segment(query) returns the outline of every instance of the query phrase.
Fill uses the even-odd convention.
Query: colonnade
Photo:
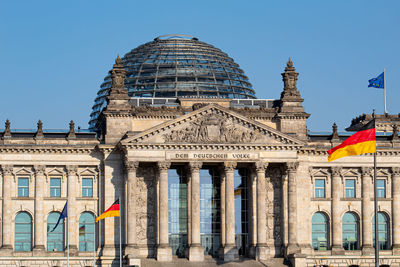
[[[252,178],[250,182],[251,193],[250,202],[250,223],[252,231],[250,235],[252,250],[256,259],[261,260],[267,260],[270,256],[269,248],[267,244],[267,224],[265,173],[269,163],[258,161],[251,164]],[[238,257],[238,250],[235,244],[235,217],[234,194],[234,172],[237,166],[236,162],[228,161],[222,163],[221,184],[220,192],[221,198],[221,257],[226,261],[230,261]],[[201,244],[200,225],[200,173],[203,163],[199,161],[188,162],[188,199],[188,257],[189,261],[202,261],[204,257],[204,251]],[[158,261],[172,261],[172,252],[168,242],[169,235],[168,228],[168,171],[171,166],[169,161],[157,162],[158,176],[158,193],[157,197],[158,207],[157,217],[158,233],[158,239],[156,257]],[[135,209],[135,192],[136,174],[139,162],[127,161],[126,165],[127,177],[126,181],[128,210],[127,229],[127,254],[134,254],[134,248],[137,248]],[[296,231],[297,224],[296,191],[296,171],[299,163],[287,164],[289,185],[288,200],[289,211],[287,216],[289,225],[288,248],[293,253],[298,251]]]

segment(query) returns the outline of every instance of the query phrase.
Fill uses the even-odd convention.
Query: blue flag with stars
[[[384,88],[384,73],[383,71],[380,75],[375,78],[369,80],[369,84],[368,87],[383,88]]]
[[[65,218],[67,218],[67,202],[66,202],[64,207],[55,226],[54,227],[50,232],[52,232],[56,229],[62,219],[63,220]]]

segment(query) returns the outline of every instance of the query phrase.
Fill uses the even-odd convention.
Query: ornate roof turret
[[[11,136],[10,123],[11,122],[7,119],[5,123],[5,132],[4,130],[3,138],[10,138]]]
[[[118,55],[112,68],[110,72],[112,80],[112,86],[109,94],[107,98],[108,105],[107,106],[106,111],[129,111],[130,109],[129,100],[130,98],[124,84],[126,73],[122,60]]]
[[[44,137],[43,132],[43,124],[41,120],[39,120],[37,124],[37,131],[35,135],[36,138],[42,138]]]
[[[280,75],[282,75],[282,79],[284,83],[284,88],[281,94],[281,105],[280,112],[304,112],[304,109],[302,105],[303,100],[300,95],[299,91],[297,89],[297,82],[299,73],[296,72],[292,61],[290,57],[285,68],[285,72]]]
[[[336,123],[334,123],[332,127],[332,133],[331,140],[339,140],[338,132]]]
[[[72,119],[69,124],[69,132],[67,137],[68,139],[72,138],[76,138],[75,131],[74,126],[75,128],[75,125]]]

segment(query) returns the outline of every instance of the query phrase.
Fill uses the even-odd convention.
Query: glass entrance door
[[[187,233],[188,218],[187,207],[187,180],[181,167],[174,169],[170,169],[168,173],[168,179],[169,217],[169,243],[171,247],[173,255],[177,255],[179,257],[184,257],[185,251],[188,244]]]
[[[220,178],[217,169],[212,167],[200,170],[200,222],[201,244],[204,249],[204,255],[211,255],[214,257],[218,256],[218,250],[221,244],[220,227]]]

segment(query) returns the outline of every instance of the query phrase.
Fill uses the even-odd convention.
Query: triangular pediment
[[[173,120],[161,124],[135,135],[131,136],[128,134],[127,138],[121,141],[121,145],[140,144],[211,144],[234,144],[241,145],[245,144],[298,146],[302,146],[305,144],[296,138],[280,132],[277,130],[253,120],[215,104],[211,104]]]

